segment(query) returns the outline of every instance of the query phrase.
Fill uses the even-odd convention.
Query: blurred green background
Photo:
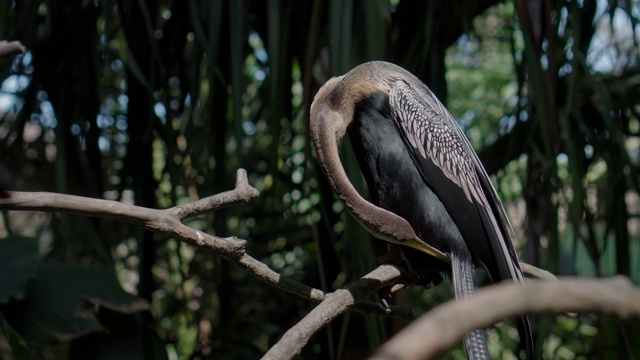
[[[0,160],[4,187],[15,190],[50,191],[123,201],[154,208],[166,208],[233,188],[236,168],[243,167],[262,196],[248,205],[227,209],[187,222],[190,226],[223,236],[235,235],[248,240],[247,252],[281,273],[323,290],[336,289],[368,272],[386,246],[368,236],[348,215],[332,193],[315,162],[308,135],[308,108],[321,83],[367,60],[388,60],[406,68],[423,80],[449,108],[470,138],[503,198],[517,234],[514,240],[523,260],[560,275],[599,276],[623,274],[640,283],[640,73],[640,2],[636,0],[528,0],[430,1],[394,0],[239,0],[3,1],[0,5],[0,39],[19,39],[29,49],[22,57],[0,63]],[[257,359],[313,307],[312,303],[266,285],[218,257],[114,221],[36,212],[4,212],[0,229],[0,358],[12,359]],[[539,359],[615,359],[640,357],[640,326],[607,318],[563,315],[534,318]],[[348,313],[315,336],[299,357],[305,359],[363,359],[407,321]],[[507,360],[518,355],[518,336],[512,324],[502,324],[486,331],[493,357]],[[414,288],[397,296],[397,303],[426,311],[452,296],[447,284],[431,289]],[[342,158],[353,182],[365,193],[364,182],[347,144]],[[442,358],[464,358],[461,346]]]

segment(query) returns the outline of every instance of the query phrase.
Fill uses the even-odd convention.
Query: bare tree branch
[[[307,299],[318,302],[324,299],[325,293],[277,273],[264,264],[245,253],[245,241],[234,237],[223,238],[205,233],[182,224],[181,220],[234,204],[245,203],[259,195],[259,191],[248,184],[245,170],[239,169],[237,173],[236,187],[232,190],[199,200],[193,203],[162,210],[151,209],[115,201],[44,192],[9,192],[9,197],[0,199],[0,210],[27,210],[51,212],[61,212],[116,220],[143,227],[148,230],[167,236],[175,237],[192,246],[221,255],[246,270],[259,279],[274,286]]]
[[[584,313],[597,313],[613,316],[624,320],[633,319],[640,319],[640,290],[625,277],[615,277],[608,279],[590,279],[564,278],[558,281],[528,283],[524,284],[502,283],[479,289],[472,297],[459,301],[452,300],[434,309],[412,323],[381,347],[372,358],[402,360],[431,358],[460,342],[466,334],[474,329],[487,327],[503,320],[526,314],[540,314],[573,312]]]
[[[523,262],[520,262],[520,265],[523,272],[526,275],[537,278],[541,280],[550,281],[557,281],[557,277],[552,273],[545,270]]]
[[[7,198],[0,198],[0,210],[8,210],[60,212],[115,220],[143,227],[148,230],[169,237],[175,237],[190,245],[222,256],[265,283],[311,301],[320,302],[325,299],[325,293],[274,271],[265,264],[245,253],[246,241],[235,237],[224,238],[208,234],[183,224],[182,220],[233,205],[245,203],[259,195],[259,191],[248,184],[246,171],[240,168],[236,174],[235,189],[218,194],[187,204],[165,209],[151,209],[115,201],[44,192],[9,192]],[[395,307],[386,308],[379,304],[365,302],[354,306],[354,310],[361,312],[404,317],[408,316],[407,309]]]
[[[311,337],[318,331],[354,305],[358,299],[367,294],[377,290],[396,281],[404,275],[400,269],[392,265],[381,265],[373,271],[351,284],[347,287],[326,295],[325,300],[322,302],[297,324],[286,332],[280,340],[264,355],[263,360],[269,359],[278,360],[290,359],[297,355],[307,343]]]
[[[260,195],[258,190],[249,185],[246,172],[241,168],[237,173],[237,178],[234,190],[224,192],[183,205],[172,208],[178,218],[182,220],[200,215],[238,204],[246,203],[250,200]]]
[[[345,289],[338,290],[325,296],[325,300],[321,303],[296,325],[287,331],[279,341],[264,355],[263,359],[290,359],[299,354],[311,337],[321,329],[347,310],[356,303],[361,311],[366,303],[356,301],[362,296],[394,283],[407,274],[403,270],[392,265],[382,265],[376,269],[350,285]],[[553,281],[558,280],[554,275],[544,270],[525,263],[521,263],[524,273],[541,279]],[[392,310],[379,304],[371,303],[372,308],[365,312],[387,312]],[[413,311],[404,309],[404,318],[411,318],[415,316]],[[403,308],[395,310],[398,314],[402,314]],[[514,284],[518,290],[519,284]]]

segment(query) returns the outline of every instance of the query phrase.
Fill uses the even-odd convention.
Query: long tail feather
[[[456,299],[463,299],[471,295],[474,291],[474,284],[473,280],[474,272],[474,266],[470,256],[466,258],[453,254],[449,254],[452,261],[452,278],[454,286]],[[468,359],[473,360],[481,360],[490,359],[487,345],[483,329],[475,329],[464,338],[464,346]]]
[[[518,331],[520,335],[521,341],[524,345],[526,359],[531,360],[535,359],[534,352],[534,343],[530,324],[529,319],[525,316],[518,319],[516,324]]]

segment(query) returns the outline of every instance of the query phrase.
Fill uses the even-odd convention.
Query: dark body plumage
[[[425,252],[431,246],[448,255],[451,261],[450,266],[441,260],[424,259],[437,269],[451,274],[457,297],[465,297],[473,292],[474,263],[478,263],[485,268],[493,282],[510,279],[519,282],[523,279],[518,260],[510,238],[510,226],[501,202],[479,160],[454,119],[425,85],[404,69],[385,62],[373,62],[358,66],[344,76],[332,79],[318,92],[311,109],[311,129],[319,160],[333,188],[357,219],[375,235],[388,241],[407,245]],[[344,132],[348,133],[374,204],[381,208],[406,220],[416,235],[409,235],[401,222],[392,224],[387,220],[391,215],[370,206],[356,193],[338,162],[336,148]],[[465,348],[469,357],[478,359],[489,357],[482,330],[475,330],[465,340]],[[518,320],[519,333],[526,346],[528,358],[532,356],[532,342],[530,328],[526,316]],[[412,240],[417,235],[422,245]]]
[[[364,177],[367,183],[372,201],[379,206],[392,212],[406,219],[416,231],[417,235],[445,253],[468,254],[468,249],[458,228],[442,202],[425,182],[414,162],[414,156],[406,146],[391,117],[388,96],[382,92],[377,92],[363,99],[355,105],[354,120],[348,130],[349,136]]]
[[[365,179],[370,190],[370,196],[375,204],[406,219],[415,230],[418,236],[449,255],[454,256],[453,267],[459,267],[459,278],[453,277],[457,283],[456,290],[457,296],[468,296],[473,290],[473,260],[460,229],[456,223],[455,217],[462,226],[461,230],[469,235],[473,231],[484,231],[478,221],[468,214],[466,206],[456,206],[456,200],[461,200],[454,194],[446,194],[453,216],[437,195],[441,193],[438,188],[435,193],[421,174],[420,164],[426,168],[422,171],[436,172],[430,176],[448,184],[441,171],[430,162],[423,164],[408,149],[393,122],[391,115],[388,96],[380,91],[362,99],[356,104],[353,123],[348,129],[349,136]],[[470,359],[488,359],[488,351],[482,330],[476,330],[467,336],[465,343]],[[406,254],[409,261],[421,258],[426,261],[426,255],[417,254],[410,249]],[[443,270],[443,262],[429,261],[428,267]],[[423,264],[415,264],[416,268]]]

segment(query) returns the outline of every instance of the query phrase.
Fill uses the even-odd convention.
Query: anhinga
[[[397,66],[386,62],[369,62],[359,66],[342,76],[330,79],[317,93],[311,107],[310,129],[319,162],[331,186],[357,220],[374,236],[395,243],[412,247],[437,258],[440,265],[451,262],[450,272],[457,298],[469,296],[474,290],[473,276],[475,263],[482,265],[494,283],[508,279],[522,283],[523,277],[510,235],[511,227],[500,199],[480,161],[456,121],[430,90],[412,74]],[[362,198],[350,182],[340,162],[338,145],[347,131],[374,204]],[[479,329],[468,335],[464,342],[468,358],[489,358],[483,331]],[[517,320],[518,329],[528,357],[532,357],[533,347],[530,327],[526,316]]]

